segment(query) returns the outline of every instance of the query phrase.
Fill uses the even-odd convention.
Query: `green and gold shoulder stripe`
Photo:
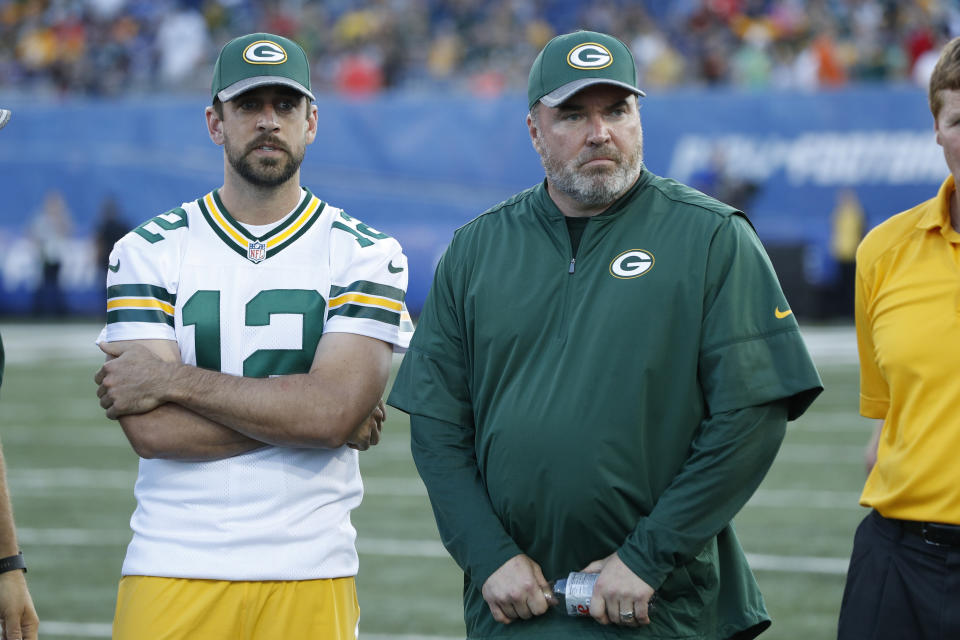
[[[176,295],[159,286],[139,284],[110,285],[107,290],[107,324],[126,322],[135,322],[158,323],[174,326],[174,319]]]
[[[331,286],[328,309],[328,319],[337,316],[371,319],[399,327],[403,308],[404,293],[402,289],[368,281],[360,280],[343,287]]]
[[[252,262],[257,263],[269,258],[291,244],[308,230],[319,218],[326,205],[307,189],[305,197],[295,212],[282,223],[261,237],[255,237],[241,224],[230,215],[220,199],[218,190],[214,190],[197,201],[202,214],[215,233],[229,247]]]

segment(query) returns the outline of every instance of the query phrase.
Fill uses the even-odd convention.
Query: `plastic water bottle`
[[[589,616],[589,611],[593,589],[599,574],[594,573],[572,572],[565,578],[558,579],[550,583],[551,590],[560,607],[570,616]]]

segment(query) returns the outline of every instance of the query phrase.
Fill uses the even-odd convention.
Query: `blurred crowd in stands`
[[[910,82],[924,86],[943,42],[960,33],[960,0],[266,0],[0,0],[0,91],[95,96],[158,92],[195,92],[207,89],[213,60],[222,45],[235,35],[260,30],[286,35],[302,43],[312,57],[315,89],[361,96],[388,89],[466,91],[485,96],[524,88],[531,59],[551,36],[581,27],[613,33],[632,46],[640,67],[641,85],[648,89],[682,86],[726,86],[815,90],[862,82]]]

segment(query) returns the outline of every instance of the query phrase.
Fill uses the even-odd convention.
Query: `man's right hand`
[[[544,614],[549,610],[551,594],[550,588],[539,565],[526,555],[521,554],[513,557],[498,569],[487,579],[482,588],[482,594],[489,607],[494,618],[499,623],[508,624],[517,619],[527,619]]]
[[[103,342],[98,345],[107,356],[106,362],[95,375],[94,381],[98,384],[97,394],[108,418],[114,420],[126,415],[147,413],[164,403],[162,383],[179,363],[179,350],[175,342],[158,340],[148,341],[132,341]]]

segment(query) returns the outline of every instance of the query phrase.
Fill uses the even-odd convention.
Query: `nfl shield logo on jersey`
[[[248,244],[247,258],[254,263],[258,263],[262,261],[266,258],[266,253],[267,251],[265,242],[251,241]]]

